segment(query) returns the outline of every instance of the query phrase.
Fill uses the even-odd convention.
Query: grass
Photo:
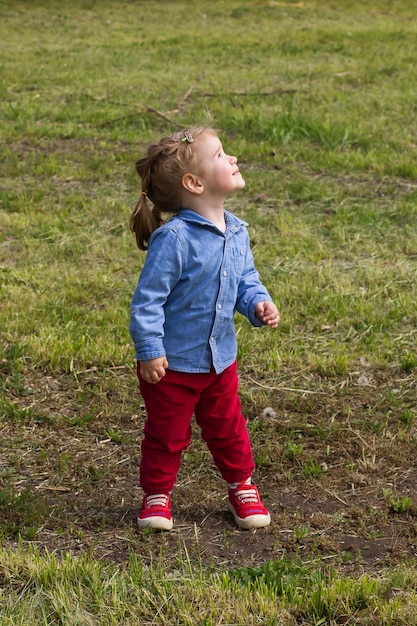
[[[162,623],[191,625],[236,624],[318,624],[339,623],[342,617],[346,623],[397,624],[414,623],[416,604],[414,593],[400,591],[414,580],[416,570],[406,569],[400,574],[393,573],[377,579],[365,574],[358,580],[342,578],[330,570],[326,574],[316,570],[313,563],[303,564],[300,559],[268,562],[263,567],[232,570],[226,574],[211,573],[192,566],[186,550],[179,551],[179,569],[166,576],[162,561],[149,568],[132,555],[126,570],[94,561],[85,556],[76,559],[66,556],[60,559],[50,554],[41,556],[35,548],[26,553],[2,552],[1,559],[4,580],[10,592],[4,602],[3,624],[26,624],[27,614],[31,615],[31,624],[147,624]],[[204,616],[196,614],[199,607],[203,608]]]
[[[417,525],[414,458],[416,441],[416,261],[417,257],[414,70],[417,46],[414,2],[259,1],[169,2],[3,0],[0,10],[1,95],[0,254],[0,577],[0,616],[3,624],[23,624],[32,611],[34,624],[316,624],[416,624],[415,611]],[[128,306],[144,257],[136,251],[126,223],[140,188],[133,164],[148,143],[173,129],[210,120],[220,130],[225,149],[237,154],[247,185],[227,206],[248,222],[257,267],[282,313],[279,331],[253,330],[245,320],[237,318],[242,399],[258,467],[255,476],[274,519],[268,531],[241,535],[224,511],[223,488],[197,432],[184,458],[174,499],[175,531],[168,536],[136,531],[133,523],[140,496],[135,479],[145,412],[136,391],[132,346],[128,333]]]

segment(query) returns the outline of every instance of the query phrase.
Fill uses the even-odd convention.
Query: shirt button
[[[244,250],[242,248],[240,251],[241,256],[242,255],[244,254]]]
[[[223,271],[223,276],[227,276],[227,271],[225,271],[227,270]]]
[[[222,309],[222,305],[220,302],[218,305],[218,309]]]

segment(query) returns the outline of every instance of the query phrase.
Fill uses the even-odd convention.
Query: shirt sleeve
[[[144,266],[140,274],[139,280],[131,302],[129,330],[135,347],[136,359],[141,360],[148,360],[165,356],[164,339],[164,327],[165,317],[164,306],[168,297],[180,278],[182,269],[182,255],[181,246],[175,233],[168,229],[164,229],[159,232],[155,231],[150,242]]]
[[[244,269],[240,281],[238,289],[236,305],[236,310],[247,318],[253,326],[259,327],[264,324],[255,314],[255,307],[257,303],[265,301],[272,301],[270,294],[260,280],[259,275],[255,267],[254,262],[253,255],[249,245],[246,250],[245,263]]]

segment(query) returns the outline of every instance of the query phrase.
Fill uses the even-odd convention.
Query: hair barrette
[[[147,196],[147,192],[145,191],[141,191],[141,195],[146,197]]]
[[[194,140],[190,132],[186,130],[185,129],[183,138],[180,140],[183,142],[192,143]]]

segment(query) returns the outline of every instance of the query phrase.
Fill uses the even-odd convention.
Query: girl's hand
[[[267,325],[272,328],[276,328],[280,320],[280,316],[276,306],[272,301],[266,301],[257,303],[255,307],[255,313],[259,320],[263,323]]]
[[[146,382],[154,384],[159,382],[165,375],[168,367],[168,362],[166,357],[162,357],[144,361],[140,361],[140,373],[142,377]]]

